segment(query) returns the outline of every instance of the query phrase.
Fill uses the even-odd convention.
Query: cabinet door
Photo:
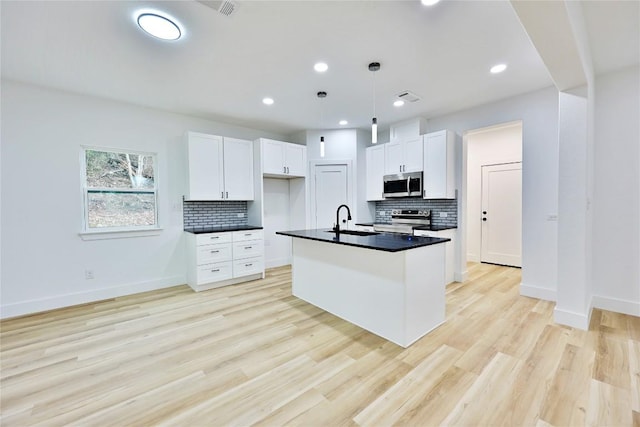
[[[285,173],[284,165],[285,161],[284,152],[284,143],[279,141],[265,139],[261,140],[262,145],[263,167],[263,174],[269,174],[284,175]]]
[[[397,141],[398,142],[391,142],[384,144],[385,150],[385,174],[395,174],[402,173],[403,159],[403,151],[401,142]]]
[[[223,200],[223,146],[222,137],[188,132],[187,137],[188,161],[188,187],[186,197],[189,200]]]
[[[253,160],[253,143],[250,141],[224,137],[224,188],[226,200],[254,200]]]
[[[383,177],[385,173],[385,148],[383,145],[366,148],[366,165],[367,201],[383,200]]]
[[[298,144],[285,143],[284,146],[285,158],[284,165],[286,168],[286,174],[290,176],[295,176],[302,177],[306,176],[306,147]]]
[[[403,172],[418,172],[423,171],[423,137],[417,137],[403,141],[404,148],[403,152],[404,162]]]
[[[425,199],[451,199],[455,198],[454,170],[455,166],[454,161],[454,143],[453,134],[447,131],[440,131],[424,135],[424,175],[423,186]]]

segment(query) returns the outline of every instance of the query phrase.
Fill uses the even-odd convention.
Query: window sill
[[[78,233],[81,239],[85,241],[110,239],[131,238],[152,236],[161,234],[163,228],[153,228],[155,229],[135,230],[121,230],[117,231],[111,230],[82,232]]]

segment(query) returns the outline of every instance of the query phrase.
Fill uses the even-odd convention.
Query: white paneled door
[[[314,206],[313,212],[315,213],[315,228],[331,228],[335,225],[337,207],[343,204],[348,204],[348,169],[346,164],[329,164],[323,165],[317,164],[314,169],[314,184],[315,189]],[[346,209],[341,209],[341,219],[346,219]],[[345,228],[347,224],[340,222],[341,228]]]
[[[482,209],[480,218],[482,222],[481,229],[481,262],[521,267],[522,227],[522,166],[521,162],[506,164],[482,166]]]

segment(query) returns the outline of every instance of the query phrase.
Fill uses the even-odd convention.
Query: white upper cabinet
[[[187,132],[187,140],[188,164],[187,171],[188,187],[184,199],[191,200],[254,200],[253,175],[253,146],[251,141],[192,132]]]
[[[418,136],[394,141],[385,144],[385,174],[395,174],[407,172],[418,172],[423,170],[423,146],[422,137]]]
[[[262,149],[263,175],[283,177],[304,177],[306,174],[306,147],[302,145],[267,139],[261,139]]]
[[[383,200],[383,177],[385,173],[385,145],[389,144],[382,144],[366,148],[366,169],[367,191],[366,193],[367,201]]]
[[[424,164],[423,193],[425,199],[455,199],[455,135],[452,131],[443,130],[424,135]]]
[[[225,200],[254,200],[253,157],[253,145],[252,141],[224,137],[224,176]]]
[[[184,198],[190,200],[223,200],[224,192],[223,155],[223,141],[222,137],[191,132],[187,132],[187,139],[188,162],[187,169],[188,188]]]

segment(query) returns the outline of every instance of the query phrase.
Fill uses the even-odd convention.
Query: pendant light
[[[320,136],[320,157],[324,159],[325,153],[325,143],[324,136]],[[320,91],[318,92],[317,93],[317,97],[322,101],[325,97],[326,99],[327,94],[325,91]],[[320,127],[322,130],[323,124],[323,107],[321,103],[320,114]]]
[[[377,120],[375,107],[376,105],[376,93],[375,76],[375,72],[380,69],[380,62],[373,62],[368,65],[369,71],[373,72],[373,114],[371,131],[372,135],[372,144],[377,144]]]

